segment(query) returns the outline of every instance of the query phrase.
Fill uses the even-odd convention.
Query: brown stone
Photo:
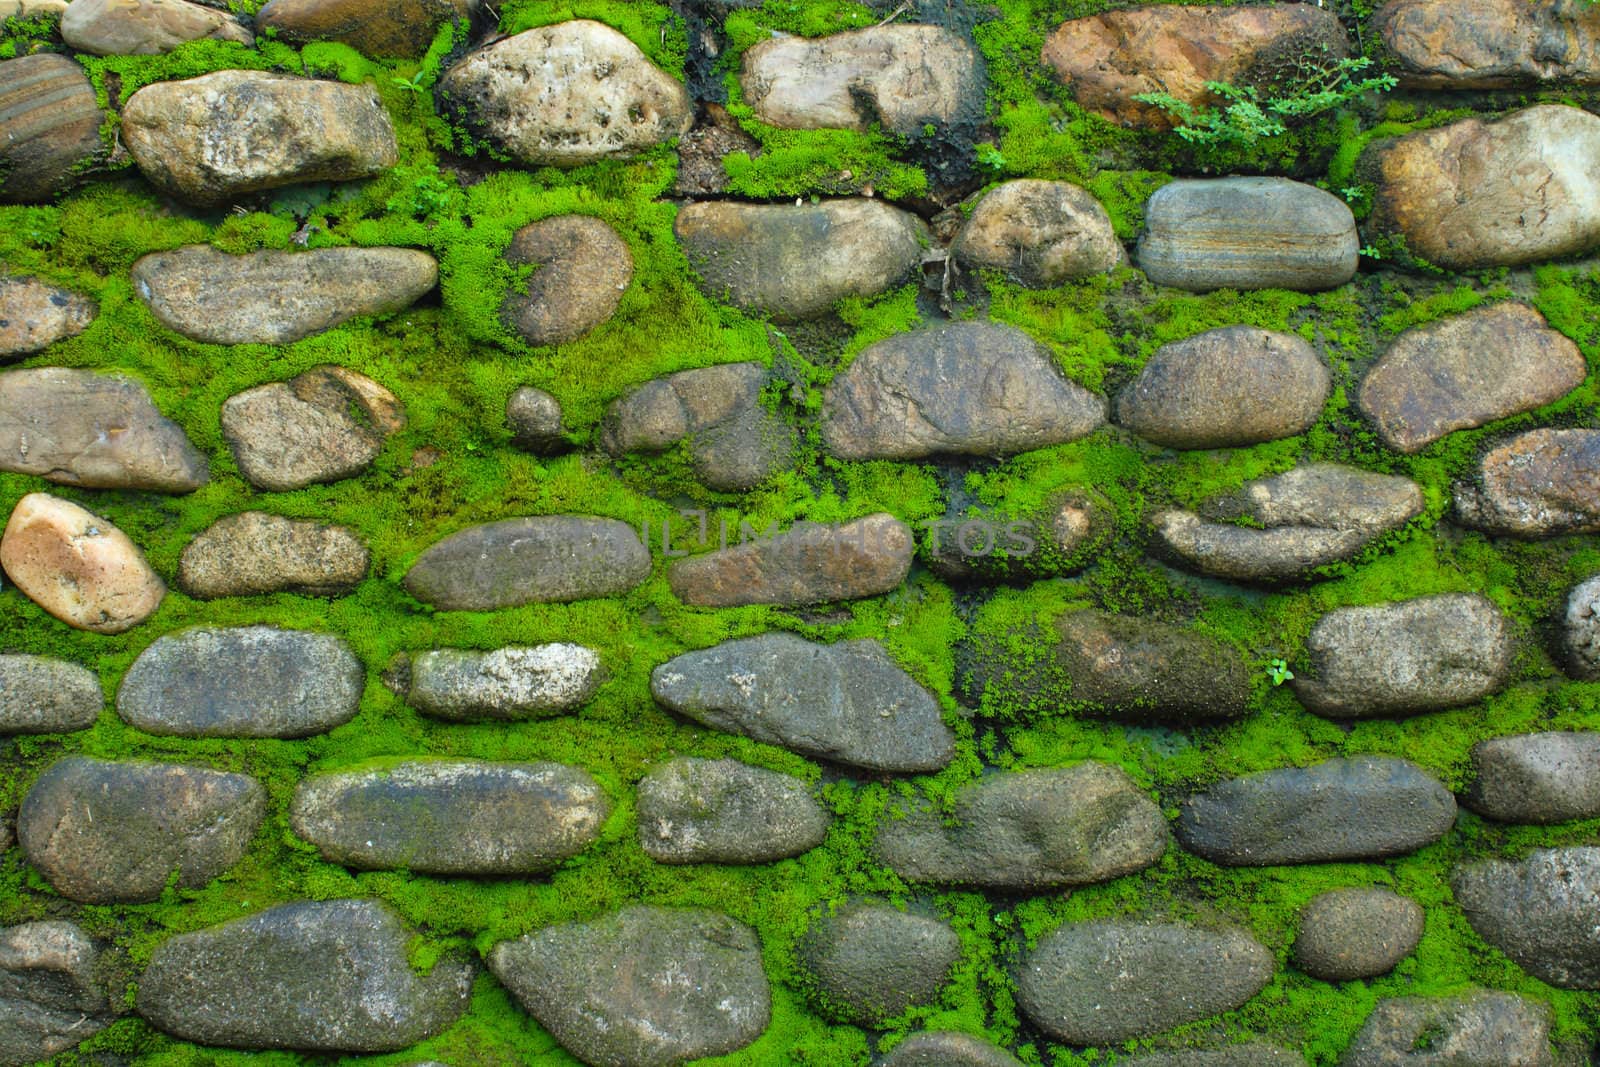
[[[224,517],[200,533],[182,552],[176,582],[187,595],[201,599],[289,591],[311,596],[340,596],[351,592],[366,576],[371,554],[356,533],[348,528],[251,511]]]
[[[1106,273],[1127,260],[1104,208],[1088,193],[1072,183],[1026,179],[1007,182],[986,193],[977,203],[951,248],[957,260],[970,267],[999,269],[1020,284],[1032,288],[1049,288],[1077,278]]]
[[[588,215],[566,215],[541,220],[517,230],[504,256],[510,264],[535,268],[527,280],[526,292],[512,291],[501,308],[506,324],[531,345],[553,345],[575,340],[612,318],[633,277],[634,261],[626,243],[607,223]]]
[[[1376,11],[1372,21],[1389,53],[1396,59],[1401,87],[1431,89],[1488,89],[1552,84],[1589,86],[1600,82],[1600,6],[1568,0],[1475,0],[1470,5],[1454,0],[1391,0]]]
[[[221,429],[244,478],[257,488],[283,492],[316,483],[335,481],[361,472],[377,457],[388,437],[406,425],[403,407],[393,394],[373,380],[343,367],[322,365],[290,380],[256,387],[230,397],[222,406]]]
[[[277,29],[280,39],[294,43],[328,39],[343,43],[371,57],[418,57],[427,51],[440,26],[449,21],[466,18],[476,5],[476,0],[271,0],[256,13],[257,27]]]
[[[165,585],[149,566],[141,552],[123,532],[70,501],[35,492],[20,499],[0,539],[0,564],[18,589],[54,617],[73,627],[103,634],[122,633],[154,614],[165,594]]]
[[[81,67],[69,57],[53,54],[37,54],[0,62],[0,203],[45,202],[68,187],[83,167],[103,153],[99,131],[104,117],[96,101],[95,91]]]
[[[908,574],[914,543],[907,525],[888,514],[878,513],[842,525],[802,524],[778,536],[763,537],[680,562],[668,574],[673,592],[687,604],[709,607],[769,604],[795,606],[872,596],[897,588]]]
[[[42,351],[55,342],[81,333],[95,317],[96,310],[93,302],[84,296],[48,285],[36,279],[0,275],[0,363]]]
[[[78,51],[99,55],[152,55],[166,53],[189,41],[208,38],[252,45],[254,40],[252,33],[225,11],[184,0],[73,0],[61,18],[60,31],[67,44]]]
[[[703,197],[713,196],[727,191],[728,177],[723,162],[726,156],[738,152],[753,158],[761,154],[760,143],[743,130],[722,105],[705,103],[706,120],[692,129],[680,139],[678,147],[679,167],[673,191],[676,196]]]
[[[1454,488],[1456,517],[1460,523],[1496,534],[1533,538],[1558,534],[1600,532],[1600,429],[1540,429],[1526,432],[1489,451],[1481,461],[1476,483],[1460,482]]]

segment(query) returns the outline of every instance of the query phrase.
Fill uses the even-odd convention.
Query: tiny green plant
[[[1006,170],[1007,162],[1000,149],[992,143],[984,142],[976,145],[976,161],[979,168],[984,171],[994,174],[1000,174]]]
[[[424,83],[427,73],[425,69],[420,69],[408,79],[397,76],[391,76],[391,83],[397,87],[420,95],[426,93],[427,89]]]
[[[1267,670],[1268,677],[1274,687],[1280,686],[1295,677],[1286,660],[1279,658],[1275,658],[1268,663]]]

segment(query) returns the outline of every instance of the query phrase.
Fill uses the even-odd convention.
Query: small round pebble
[[[1413,900],[1384,889],[1353,888],[1330,891],[1315,898],[1301,911],[1299,931],[1294,944],[1295,961],[1307,974],[1330,981],[1346,981],[1386,974],[1415,949],[1423,933],[1423,908]]]

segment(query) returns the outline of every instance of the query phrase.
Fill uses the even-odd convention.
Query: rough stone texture
[[[898,334],[867,347],[828,385],[824,393],[822,431],[824,443],[833,456],[845,459],[914,459],[943,454],[990,455],[1014,453],[1070,441],[1094,431],[1105,421],[1105,403],[1099,396],[1061,376],[1048,349],[1022,331],[1008,325],[978,321],[948,323]]]
[[[98,676],[92,671],[75,663],[39,656],[19,654],[0,654],[0,735],[64,733],[87,729],[94,725],[105,702]]]
[[[1339,1062],[1341,1067],[1555,1067],[1550,1050],[1550,1014],[1547,1004],[1511,994],[1487,991],[1449,998],[1422,997],[1382,998]]]
[[[315,40],[332,40],[344,43],[366,55],[376,57],[419,57],[427,51],[439,27],[447,21],[467,18],[476,4],[475,0],[271,0],[256,13],[257,27],[276,29],[279,39],[297,44]]]
[[[1578,584],[1568,594],[1561,622],[1561,652],[1567,672],[1573,677],[1588,681],[1600,680],[1600,574]]]
[[[923,543],[924,557],[931,571],[950,581],[992,580],[1013,581],[1064,575],[1083,568],[1106,545],[1115,527],[1114,507],[1099,492],[1086,489],[1069,489],[1052,494],[1037,507],[1016,517],[981,505],[949,512],[940,520],[930,523]]]
[[[86,1041],[114,1021],[106,994],[93,976],[99,952],[80,928],[66,921],[43,921],[0,929],[0,1066],[21,1067],[45,1061]]]
[[[1360,240],[1351,210],[1341,199],[1313,186],[1274,176],[1176,180],[1153,193],[1145,207],[1145,229],[1137,248],[1137,263],[1154,283],[1197,292],[1226,288],[1246,290],[1272,288],[1314,291],[1335,288],[1351,280],[1358,266]]]
[[[1411,454],[1456,430],[1471,428],[1545,405],[1581,385],[1587,374],[1587,362],[1572,340],[1546,326],[1544,318],[1530,306],[1504,302],[1431,323],[1402,333],[1361,381],[1359,405],[1390,449]]]
[[[1403,238],[1410,253],[1451,271],[1548,261],[1580,253],[1600,246],[1600,118],[1572,106],[1542,105],[1518,111],[1493,123],[1471,118],[1442,127],[1419,131],[1369,149],[1376,191],[1368,227],[1374,234],[1393,234]]]
[[[0,0],[0,20],[15,18],[29,19],[36,18],[47,18],[58,19],[68,6],[66,0]]]
[[[1586,5],[1554,0],[1483,0],[1467,10],[1449,0],[1391,0],[1377,10],[1372,19],[1388,52],[1398,61],[1396,74],[1405,88],[1482,89],[1552,84],[1593,85],[1600,81],[1600,13]]]
[[[1316,349],[1296,335],[1239,325],[1219,328],[1161,346],[1145,364],[1139,375],[1116,396],[1116,422],[1139,436],[1160,445],[1182,449],[1235,447],[1294,436],[1308,430],[1318,419],[1331,388],[1331,374]]]
[[[1519,435],[1484,454],[1474,482],[1457,482],[1453,488],[1456,518],[1462,524],[1500,535],[1535,538],[1559,534],[1600,532],[1600,430],[1539,428]]]
[[[192,339],[215,344],[288,344],[339,325],[355,317],[385,314],[405,308],[437,284],[437,264],[429,254],[407,248],[329,248],[295,252],[268,250],[233,256],[205,244],[142,256],[133,266],[134,288],[163,325]]]
[[[445,1030],[461,1016],[468,1004],[474,967],[465,960],[447,954],[426,977],[419,976],[407,960],[410,933],[386,906],[364,899],[286,904],[203,930],[173,937],[158,947],[138,984],[137,1012],[160,1030],[200,1044],[257,1049],[287,1048],[315,1052],[397,1052]]]
[[[583,214],[551,217],[522,227],[514,235],[505,255],[510,264],[535,268],[526,283],[526,292],[512,291],[501,306],[504,323],[532,345],[555,345],[575,340],[611,318],[633,278],[633,258],[625,241],[605,222]]]
[[[1309,767],[1265,771],[1225,781],[1185,800],[1177,825],[1178,840],[1186,849],[1216,863],[1233,866],[1258,866],[1376,859],[1410,853],[1441,839],[1455,825],[1456,801],[1443,784],[1405,759],[1365,757],[1331,759]]]
[[[821,645],[791,634],[775,632],[739,639],[677,656],[652,670],[651,693],[661,704],[700,723],[838,763],[891,772],[935,771],[947,765],[954,756],[954,737],[942,720],[937,700],[891,660],[877,640],[866,639]]]
[[[713,490],[735,492],[752,489],[776,471],[792,466],[795,433],[762,402],[762,391],[772,379],[767,369],[756,363],[732,363],[679,372],[651,381],[621,398],[609,408],[601,432],[601,443],[614,457],[630,452],[659,452],[685,441],[696,478]]]
[[[765,536],[683,561],[670,568],[669,580],[673,593],[687,604],[705,607],[725,607],[756,604],[798,606],[873,596],[898,588],[908,575],[915,542],[908,526],[889,514],[878,513],[840,525],[801,523],[778,535]]]
[[[436,760],[405,763],[391,768],[320,775],[302,781],[296,792],[289,818],[295,833],[316,845],[324,860],[360,869],[399,869],[436,875],[529,875],[552,870],[596,841],[612,806],[607,796],[585,770],[556,763],[490,763]]]
[[[1291,681],[1297,698],[1312,712],[1337,719],[1411,714],[1471,704],[1500,690],[1507,680],[1513,649],[1510,623],[1491,600],[1475,594],[1445,594],[1365,607],[1338,608],[1318,619],[1305,643],[1310,666]]]
[[[713,101],[699,101],[705,112],[694,127],[680,139],[677,147],[678,169],[672,192],[676,196],[688,198],[715,197],[728,191],[729,179],[724,164],[725,157],[739,151],[754,159],[762,154],[761,142],[750,136],[724,106]]]
[[[909,881],[1028,890],[1099,882],[1144,869],[1158,862],[1170,841],[1166,823],[1155,803],[1117,766],[1091,761],[1068,768],[1033,769],[996,774],[963,789],[956,799],[953,819],[937,809],[920,810],[883,822],[874,847],[879,859]]]
[[[31,493],[17,503],[0,538],[0,565],[17,589],[51,615],[70,626],[102,634],[119,634],[137,625],[155,613],[167,591],[138,548],[121,530],[74,503],[42,493]]]
[[[73,756],[56,762],[38,778],[23,800],[18,817],[18,839],[28,859],[59,894],[89,904],[140,903],[158,900],[174,874],[179,888],[201,888],[241,859],[265,816],[266,792],[259,782],[248,776],[171,763],[111,762]]]
[[[545,717],[571,711],[591,699],[604,677],[599,655],[589,648],[569,643],[552,643],[530,647],[508,647],[485,652],[457,649],[439,649],[421,653],[411,658],[405,700],[418,710],[435,717],[457,721],[503,720],[508,721]]]
[[[908,276],[921,263],[928,227],[916,216],[876,200],[828,200],[818,204],[751,204],[722,201],[688,204],[677,213],[673,229],[707,295],[784,322],[825,315],[844,296],[875,296]]]
[[[506,406],[506,422],[512,433],[512,446],[536,453],[545,454],[562,450],[567,446],[559,401],[555,397],[541,389],[524,386],[515,390],[508,398]]]
[[[1600,927],[1594,920],[1600,905],[1600,847],[1574,847],[1536,850],[1521,862],[1490,860],[1463,866],[1451,881],[1455,899],[1479,935],[1535,977],[1559,988],[1600,990]]]
[[[1373,539],[1398,528],[1421,513],[1424,503],[1421,488],[1411,480],[1331,463],[1313,463],[1245,484],[1238,492],[1207,502],[1203,510],[1214,522],[1192,512],[1177,510],[1158,512],[1151,521],[1163,552],[1206,575],[1244,582],[1286,582],[1310,577],[1315,569],[1352,557]],[[1247,519],[1256,525],[1235,525],[1235,519]]]
[[[336,597],[350,593],[367,575],[371,552],[351,528],[251,511],[220,518],[186,546],[180,558],[176,583],[187,595],[200,599],[264,594],[285,591],[306,595]]]
[[[440,95],[513,157],[529,165],[575,166],[608,158],[629,158],[686,132],[693,122],[693,105],[683,85],[655,65],[622,33],[598,22],[579,19],[527,30],[475,51],[449,69],[439,82]]]
[[[1030,288],[1050,288],[1085,277],[1106,273],[1126,261],[1126,256],[1103,207],[1090,193],[1068,182],[1022,179],[1004,182],[978,200],[950,249],[957,260],[968,267],[1001,270],[1017,283]]]
[[[1025,956],[1015,975],[1018,1007],[1042,1030],[1071,1045],[1100,1045],[1150,1035],[1242,1005],[1268,984],[1273,972],[1273,955],[1243,932],[1232,930],[1214,932],[1182,924],[1100,920],[1067,924],[1045,937]]]
[[[761,121],[780,128],[868,130],[876,126],[901,135],[918,136],[927,123],[943,130],[954,124],[972,125],[983,119],[984,76],[977,52],[967,40],[943,27],[921,24],[897,24],[852,30],[817,38],[778,34],[745,51],[740,79],[743,98]]]
[[[912,1035],[898,1044],[881,1060],[880,1067],[1022,1067],[1021,1062],[1005,1050],[979,1038],[953,1031],[927,1031]]]
[[[121,138],[146,178],[167,192],[202,206],[223,205],[241,195],[303,182],[351,180],[375,175],[394,165],[398,159],[394,129],[374,87],[254,71],[223,70],[186,80],[154,83],[136,91],[123,108]]]
[[[47,201],[73,184],[80,170],[104,152],[98,132],[104,117],[84,68],[68,56],[43,53],[0,61],[0,203],[33,203]]]
[[[832,820],[805,782],[792,776],[730,760],[678,758],[652,767],[638,783],[636,800],[639,842],[646,853],[657,862],[674,864],[695,863],[747,864],[768,862],[800,854],[822,844]]]
[[[1416,901],[1384,889],[1350,888],[1319,894],[1301,912],[1294,948],[1295,961],[1308,975],[1329,981],[1349,981],[1385,975],[1415,950],[1423,934],[1424,910]]]
[[[81,333],[96,316],[95,303],[85,296],[52,286],[31,277],[18,277],[0,273],[0,362],[7,362],[42,351],[54,343]]]
[[[252,626],[228,628],[194,628],[163,636],[144,650],[125,674],[115,701],[119,715],[128,723],[148,733],[177,737],[296,738],[325,732],[355,717],[366,678],[363,665],[342,639],[329,634]]]
[[[1478,742],[1472,751],[1476,777],[1463,802],[1469,809],[1490,818],[1509,823],[1546,824],[1600,817],[1600,733],[1576,732],[1547,732],[1493,738]]]
[[[563,602],[620,595],[642,583],[650,575],[651,559],[636,530],[619,520],[567,515],[551,515],[511,519],[470,527],[441,540],[423,552],[402,581],[410,595],[441,610],[489,611],[531,603]]]
[[[1208,1048],[1185,1048],[1181,1051],[1152,1053],[1117,1060],[1119,1067],[1306,1067],[1306,1061],[1300,1053],[1259,1042],[1247,1042],[1233,1045],[1220,1045]]]
[[[76,51],[100,55],[154,55],[168,52],[189,41],[209,38],[251,45],[255,42],[252,33],[224,11],[183,0],[72,0],[60,20],[60,32],[65,42]]]
[[[1175,123],[1167,111],[1133,99],[1137,95],[1161,90],[1198,107],[1216,103],[1205,82],[1266,86],[1291,72],[1294,58],[1324,56],[1330,66],[1350,51],[1346,35],[1334,12],[1309,5],[1288,4],[1256,7],[1203,6],[1181,7],[1152,6],[1110,11],[1065,22],[1046,40],[1041,58],[1071,90],[1080,105],[1122,125],[1167,129]]]
[[[0,471],[45,477],[49,481],[89,488],[140,489],[187,494],[205,484],[209,478],[206,460],[191,444],[180,427],[161,415],[140,382],[76,369],[47,367],[0,372]]]
[[[874,1025],[901,1014],[910,1006],[927,1003],[937,996],[961,954],[961,941],[949,924],[932,917],[910,914],[890,906],[856,902],[817,920],[806,932],[798,951],[816,986],[815,995],[822,1011],[844,1021],[862,1025]]]
[[[405,413],[398,399],[387,389],[371,379],[339,366],[320,366],[289,380],[253,387],[226,399],[221,410],[221,430],[243,477],[259,490],[286,491],[358,475],[379,455],[387,438],[405,426]]]
[[[732,1052],[753,1042],[767,1028],[771,1013],[769,986],[761,965],[761,946],[753,930],[715,911],[637,906],[587,923],[561,923],[495,946],[488,957],[489,967],[519,1002],[568,1052],[597,1067],[672,1067],[690,1060]]]

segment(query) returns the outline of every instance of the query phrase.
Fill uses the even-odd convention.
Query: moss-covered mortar
[[[1496,542],[1443,524],[1452,479],[1467,475],[1484,443],[1513,429],[1592,421],[1596,378],[1546,409],[1452,436],[1408,458],[1384,450],[1353,409],[1354,385],[1384,344],[1402,330],[1487,300],[1516,294],[1574,339],[1593,368],[1600,361],[1600,268],[1590,262],[1470,277],[1367,271],[1339,291],[1192,294],[1153,289],[1136,271],[1044,291],[1019,290],[996,277],[962,277],[954,294],[957,315],[983,313],[1029,331],[1085,386],[1112,393],[1162,343],[1237,322],[1297,332],[1325,353],[1336,376],[1323,418],[1305,436],[1232,451],[1171,454],[1115,431],[1004,461],[949,465],[837,463],[808,438],[794,467],[743,497],[705,493],[678,452],[615,464],[590,448],[541,459],[511,449],[502,406],[517,385],[536,385],[559,398],[578,445],[612,400],[646,379],[707,364],[753,360],[775,366],[792,387],[770,401],[783,414],[813,413],[835,368],[874,341],[917,324],[933,303],[913,287],[845,304],[834,326],[775,329],[710,300],[694,284],[672,231],[672,149],[561,172],[500,165],[436,110],[431,90],[441,66],[468,46],[465,30],[444,29],[422,61],[372,62],[343,46],[197,42],[164,57],[82,58],[105,104],[149,83],[223,68],[279,69],[372,83],[396,122],[402,160],[375,180],[262,195],[242,214],[198,213],[157,198],[123,160],[55,205],[0,208],[0,264],[88,294],[100,303],[91,328],[23,364],[119,369],[137,376],[212,462],[213,482],[190,497],[49,489],[110,517],[171,577],[182,548],[219,516],[259,506],[352,527],[373,547],[372,575],[336,601],[286,595],[199,602],[171,592],[158,613],[128,634],[108,638],[66,629],[13,591],[0,595],[0,650],[58,655],[99,671],[109,704],[92,731],[67,736],[0,738],[0,813],[12,810],[44,767],[64,754],[180,760],[254,774],[269,790],[269,818],[240,865],[202,890],[170,889],[159,903],[81,907],[59,897],[13,850],[0,860],[0,924],[72,918],[111,946],[106,975],[131,1003],[132,982],[155,946],[172,935],[288,900],[375,897],[421,930],[414,961],[423,969],[451,946],[496,942],[635,902],[717,908],[757,928],[773,984],[773,1025],[725,1064],[858,1064],[916,1028],[969,1030],[1013,1047],[1026,1063],[1101,1063],[1139,1044],[1091,1053],[1055,1048],[1018,1018],[1007,970],[1023,948],[1064,920],[1152,913],[1244,925],[1278,955],[1274,981],[1240,1010],[1178,1031],[1176,1040],[1201,1042],[1224,1032],[1301,1048],[1315,1065],[1336,1060],[1379,997],[1453,993],[1478,985],[1529,994],[1552,1005],[1563,1050],[1581,1063],[1597,1036],[1598,995],[1557,990],[1530,977],[1478,938],[1450,899],[1449,872],[1461,859],[1600,840],[1600,822],[1509,828],[1466,814],[1440,844],[1391,862],[1226,870],[1172,848],[1156,867],[1108,885],[1023,897],[914,890],[870,857],[873,828],[898,801],[948,797],[985,767],[1054,766],[1094,757],[1123,767],[1174,815],[1179,801],[1199,785],[1335,755],[1402,755],[1439,775],[1453,789],[1466,782],[1469,748],[1479,739],[1537,729],[1600,729],[1600,686],[1564,679],[1547,651],[1565,590],[1600,570],[1594,538]],[[441,536],[477,522],[542,512],[613,516],[693,545],[699,520],[679,508],[707,508],[713,531],[892,512],[911,523],[943,515],[948,500],[1024,516],[1064,489],[1093,485],[1116,511],[1110,548],[1078,577],[1000,589],[953,589],[920,569],[895,593],[817,613],[686,608],[668,590],[660,551],[653,578],[625,598],[493,613],[435,613],[405,596],[398,579]],[[307,775],[419,755],[558,761],[587,767],[617,803],[597,845],[542,881],[351,874],[293,836],[286,821],[295,784]],[[986,58],[991,124],[974,152],[976,180],[1031,176],[1080,182],[1103,202],[1124,241],[1137,235],[1144,198],[1181,170],[1293,172],[1346,195],[1360,214],[1358,149],[1368,141],[1464,115],[1463,99],[1445,94],[1393,98],[1381,112],[1309,125],[1248,156],[1195,156],[1172,139],[1129,133],[1080,110],[1045,74],[1041,41],[1060,21],[1106,7],[1102,0],[1003,0],[962,14]],[[893,780],[842,776],[795,755],[677,720],[649,699],[652,667],[680,652],[772,628],[822,640],[872,636],[939,697],[958,736],[958,759],[936,775]],[[1177,733],[1054,714],[1047,707],[958,706],[957,641],[984,637],[1026,660],[1038,654],[1027,634],[1067,607],[1087,604],[1185,623],[1237,646],[1257,671],[1253,713],[1238,723]],[[874,24],[893,4],[769,1],[720,20],[721,54],[708,60],[688,29],[719,19],[636,0],[511,0],[497,10],[501,32],[591,17],[620,29],[657,65],[722,85],[729,110],[764,150],[726,161],[731,195],[766,199],[843,193],[869,186],[930,214],[929,147],[874,133],[776,131],[757,122],[738,98],[739,52],[774,31],[819,35]],[[361,715],[325,736],[298,741],[178,741],[127,728],[109,708],[123,671],[157,635],[194,624],[271,624],[339,633],[369,670]],[[132,292],[127,273],[136,257],[196,241],[228,250],[398,244],[432,251],[441,263],[441,289],[419,307],[282,346],[217,348],[164,331]],[[1414,478],[1427,500],[1425,515],[1321,582],[1267,594],[1177,573],[1146,558],[1146,517],[1313,459],[1331,459]],[[1477,707],[1344,727],[1306,713],[1267,673],[1273,659],[1302,667],[1305,634],[1323,611],[1444,591],[1483,591],[1521,627],[1513,685]],[[671,756],[732,757],[814,782],[837,817],[825,845],[798,858],[755,867],[660,866],[637,846],[632,787],[651,764]],[[392,388],[410,423],[362,477],[268,497],[253,492],[221,442],[217,412],[229,394],[321,364],[342,363]],[[810,1008],[796,944],[809,914],[863,894],[917,902],[948,920],[963,940],[953,978],[934,1005],[912,1009],[881,1032],[832,1024]],[[572,716],[514,724],[451,724],[417,716],[380,682],[400,652],[569,640],[599,649],[609,680]],[[519,280],[502,256],[512,232],[571,211],[610,223],[637,265],[615,319],[561,349],[527,348],[499,316],[500,295]],[[1426,908],[1421,945],[1391,976],[1338,985],[1313,980],[1289,964],[1297,909],[1337,886],[1385,886]],[[471,1009],[451,1030],[401,1055],[365,1063],[573,1064],[488,976],[479,978]],[[57,1060],[154,1067],[309,1062],[293,1054],[202,1049],[164,1036],[131,1016]],[[0,56],[59,48],[50,23],[9,21]],[[0,474],[0,515],[45,483]],[[1572,94],[1474,94],[1470,106],[1503,108]],[[944,5],[912,7],[927,21],[951,21]]]

